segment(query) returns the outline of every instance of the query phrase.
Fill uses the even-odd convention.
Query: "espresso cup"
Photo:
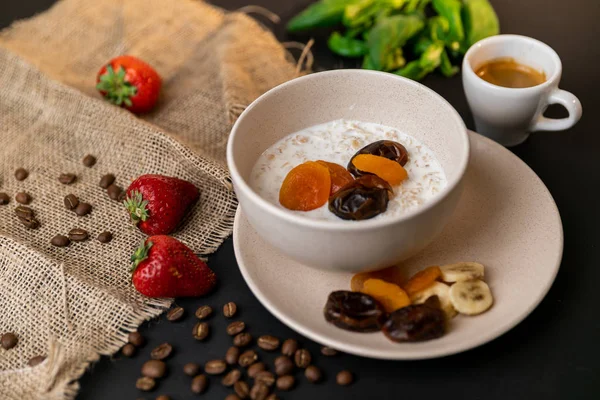
[[[541,131],[555,131],[566,130],[578,122],[582,114],[581,102],[571,93],[558,88],[562,71],[561,60],[555,51],[543,42],[525,36],[504,34],[486,38],[476,43],[467,51],[462,64],[462,77],[464,90],[473,115],[477,132],[486,136],[506,146],[513,146],[521,143],[527,139],[530,132]],[[484,64],[494,59],[511,58],[516,62],[544,72],[547,80],[538,85],[524,88],[509,88],[492,84],[479,77],[475,71]],[[560,119],[544,118],[543,113],[550,103],[563,105],[568,111],[568,117]]]

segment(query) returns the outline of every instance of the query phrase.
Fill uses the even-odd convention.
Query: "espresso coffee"
[[[525,88],[538,85],[546,81],[546,76],[544,72],[523,64],[517,63],[513,58],[498,58],[485,63],[477,68],[475,72],[482,79],[492,84],[509,88]]]

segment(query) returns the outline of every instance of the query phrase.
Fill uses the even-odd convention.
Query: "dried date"
[[[382,306],[371,296],[361,293],[341,290],[343,291],[335,291],[330,294],[324,309],[324,316],[327,321],[342,329],[358,332],[372,332],[379,331],[385,320],[385,312]]]

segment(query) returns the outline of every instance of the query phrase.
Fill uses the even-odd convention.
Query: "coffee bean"
[[[134,346],[139,347],[143,346],[145,343],[145,339],[139,332],[135,331],[130,333],[129,332],[128,339],[129,343],[133,344]]]
[[[286,375],[279,377],[276,382],[276,386],[279,390],[288,391],[294,387],[295,381],[294,377],[290,375]]]
[[[236,321],[231,323],[227,326],[226,331],[228,335],[234,336],[242,332],[245,328],[245,323],[241,321]]]
[[[278,356],[274,361],[275,371],[276,375],[281,376],[290,374],[293,370],[294,368],[294,364],[290,358],[288,356],[282,355],[283,356]]]
[[[68,237],[71,241],[78,242],[84,241],[88,239],[89,235],[87,231],[83,229],[79,228],[74,228],[69,231],[68,236]]]
[[[288,339],[283,342],[282,349],[282,354],[287,356],[289,357],[293,357],[295,353],[298,348],[298,344],[297,340],[293,339]]]
[[[155,398],[157,399],[154,400],[171,400],[171,397],[170,397],[166,395],[161,395]]]
[[[92,206],[88,203],[84,202],[80,202],[75,209],[75,213],[79,216],[84,216],[90,213],[92,209]]]
[[[196,394],[200,394],[206,391],[209,382],[206,376],[202,374],[196,376],[192,379],[191,386],[191,391]]]
[[[308,350],[304,349],[300,349],[295,352],[294,359],[296,366],[300,368],[305,368],[310,365],[311,361],[311,356]]]
[[[223,386],[230,387],[234,385],[241,377],[241,371],[237,369],[233,369],[222,378],[221,382]]]
[[[149,377],[140,377],[136,382],[136,387],[138,390],[145,391],[151,391],[155,388],[156,384],[156,382],[153,378]]]
[[[276,379],[273,373],[272,373],[268,371],[262,371],[257,373],[254,377],[255,384],[259,382],[264,384],[269,387],[273,386],[273,384],[275,384]]]
[[[228,394],[225,398],[225,400],[240,400],[240,398],[235,394]]]
[[[265,400],[269,393],[269,388],[265,385],[262,383],[255,383],[250,391],[250,398],[253,400]]]
[[[8,350],[13,348],[17,345],[18,341],[18,337],[13,333],[12,332],[8,332],[8,333],[3,334],[1,338],[0,339],[0,344],[3,349]]]
[[[98,235],[97,240],[102,243],[107,243],[111,241],[113,237],[112,233],[107,231],[104,231]]]
[[[184,308],[178,306],[169,310],[166,317],[168,321],[173,322],[175,322],[181,320],[185,312]]]
[[[118,201],[122,203],[127,199],[127,194],[125,190],[123,190],[119,196]]]
[[[145,362],[142,366],[141,370],[141,374],[148,377],[157,379],[158,378],[162,378],[166,373],[166,364],[162,361],[154,359]]]
[[[213,375],[218,375],[224,372],[227,367],[227,365],[224,360],[216,359],[217,360],[212,360],[207,362],[205,365],[204,369],[206,373]]]
[[[89,154],[85,156],[82,161],[84,166],[89,167],[91,167],[96,164],[96,158],[92,155]]]
[[[20,218],[33,218],[35,213],[34,212],[30,207],[22,206],[17,206],[15,209],[15,214]]]
[[[333,356],[337,355],[337,350],[334,349],[330,347],[322,346],[321,349],[321,354],[325,356]]]
[[[163,360],[167,358],[172,354],[173,348],[170,344],[165,342],[161,344],[152,350],[150,355],[153,360]]]
[[[183,372],[187,375],[192,377],[197,375],[200,371],[201,368],[199,364],[191,362],[186,364],[185,364],[183,368]]]
[[[104,189],[108,189],[109,186],[114,183],[115,179],[116,179],[115,175],[111,174],[107,174],[103,176],[102,177],[99,183],[99,186]]]
[[[7,193],[1,192],[0,193],[0,205],[5,205],[9,203],[10,201],[10,197]]]
[[[196,310],[195,315],[198,319],[202,320],[207,318],[211,315],[213,310],[210,306],[204,305],[205,306],[201,306]]]
[[[321,370],[317,367],[313,365],[311,365],[306,368],[305,372],[305,376],[309,382],[314,383],[315,383],[319,382],[322,378],[322,374]]]
[[[31,196],[28,193],[24,192],[20,192],[15,195],[15,199],[18,203],[26,205],[30,203],[32,200]]]
[[[223,306],[223,313],[226,318],[230,318],[234,316],[235,315],[237,310],[237,306],[236,303],[232,302],[229,302]]]
[[[339,385],[345,386],[350,385],[353,381],[353,375],[350,371],[346,370],[344,370],[339,372],[336,376],[336,383]]]
[[[237,347],[233,346],[228,349],[226,353],[225,358],[226,363],[230,365],[234,365],[238,364],[239,357],[240,353],[240,349]]]
[[[40,224],[38,220],[34,217],[18,217],[19,222],[20,222],[26,227],[30,229],[35,229],[39,228]]]
[[[248,369],[247,368],[247,373],[249,377],[253,378],[259,373],[266,370],[266,365],[262,362],[257,362],[251,365],[250,365]]]
[[[61,173],[58,179],[60,183],[67,185],[72,184],[76,179],[76,175],[71,173]]]
[[[28,177],[29,173],[26,169],[22,168],[18,168],[15,172],[15,177],[18,181],[22,181],[26,179]]]
[[[243,353],[240,356],[238,361],[239,365],[243,367],[247,367],[256,362],[258,358],[258,354],[253,350],[248,350]]]
[[[73,194],[68,194],[64,199],[64,204],[66,209],[70,210],[74,210],[77,206],[79,203],[79,199]]]
[[[192,332],[194,339],[201,341],[207,338],[209,334],[209,325],[205,322],[197,322],[193,328],[193,332]]]
[[[245,332],[243,332],[236,335],[233,339],[233,344],[238,347],[244,347],[248,346],[251,342],[252,341],[252,337],[249,333]]]
[[[41,355],[40,356],[36,356],[32,358],[28,361],[28,365],[31,367],[34,367],[40,364],[45,361],[46,357],[47,356]]]
[[[239,381],[234,384],[234,390],[237,395],[240,399],[244,399],[248,398],[250,389],[248,384],[244,381]]]
[[[135,356],[136,349],[134,345],[130,343],[126,343],[121,350],[122,354],[126,357],[132,357],[134,354]]]
[[[122,192],[123,191],[121,187],[120,187],[115,184],[111,184],[107,189],[107,193],[109,197],[113,200],[118,201],[120,196]]]
[[[267,351],[272,351],[276,350],[279,346],[280,342],[278,338],[274,336],[268,335],[263,335],[258,338],[257,343],[260,348]]]
[[[273,393],[269,395],[265,400],[279,400],[279,397],[274,393]]]

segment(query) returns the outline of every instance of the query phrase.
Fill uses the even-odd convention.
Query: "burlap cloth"
[[[269,32],[243,13],[228,13],[201,2],[188,0],[63,0],[48,11],[28,20],[20,21],[0,33],[0,190],[13,197],[9,205],[0,205],[0,332],[16,332],[20,343],[9,351],[0,348],[0,399],[72,399],[78,393],[77,380],[91,362],[117,351],[142,321],[159,315],[171,302],[139,296],[130,284],[128,258],[144,236],[136,229],[132,229],[121,204],[111,200],[98,185],[101,175],[113,172],[122,188],[141,173],[157,173],[188,179],[201,189],[201,199],[180,231],[174,235],[200,254],[211,254],[231,232],[236,203],[223,160],[231,124],[247,104],[268,89],[296,76],[296,67],[285,50]],[[94,87],[97,69],[110,58],[125,53],[140,57],[154,66],[165,81],[157,110],[140,119],[101,100]],[[16,219],[14,195],[22,190],[28,192],[41,225],[38,230],[28,230]],[[50,239],[58,233],[65,234],[74,226],[89,230],[92,239],[60,249],[50,245]],[[80,218],[63,207],[63,196],[71,192],[94,206],[90,215]],[[61,185],[56,178],[63,172],[77,173],[78,179],[72,186]],[[94,239],[103,230],[113,231],[115,238],[106,245]],[[16,180],[13,172],[20,166],[30,170],[30,175],[23,183]],[[83,166],[81,160],[85,154],[94,154],[99,160],[91,169]],[[48,355],[45,362],[33,368],[26,365],[31,356]]]

